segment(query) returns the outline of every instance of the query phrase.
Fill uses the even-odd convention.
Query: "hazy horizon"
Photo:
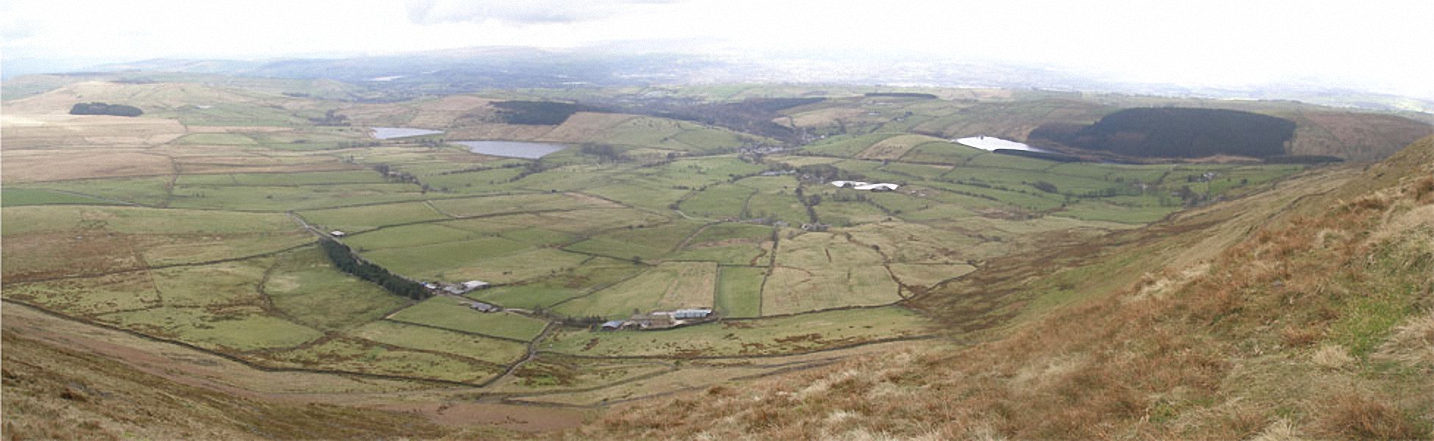
[[[1434,3],[1411,1],[1366,2],[1358,6],[1288,1],[1260,2],[1221,1],[1181,4],[1112,0],[1082,3],[1029,1],[989,2],[779,2],[692,0],[600,0],[574,5],[558,1],[367,0],[344,3],[344,7],[279,0],[206,2],[151,0],[120,3],[14,0],[3,3],[3,67],[8,75],[77,69],[101,64],[154,59],[219,59],[334,58],[491,46],[515,46],[554,49],[611,47],[735,58],[816,54],[834,59],[930,60],[942,62],[985,61],[1039,66],[1079,72],[1111,81],[1210,87],[1238,87],[1294,83],[1434,99],[1434,85],[1417,74],[1423,54],[1434,52],[1434,40],[1419,34],[1424,18],[1434,15]]]

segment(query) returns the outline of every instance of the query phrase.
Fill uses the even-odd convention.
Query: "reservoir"
[[[409,128],[377,127],[372,127],[373,135],[376,139],[384,140],[418,136],[440,134],[444,133],[443,131],[423,129]]]
[[[1019,150],[1046,153],[1052,153],[1042,149],[1031,147],[1023,143],[1006,140],[994,137],[984,136],[956,139],[955,142],[969,147],[990,151],[1001,149]]]
[[[468,147],[472,153],[494,156],[530,159],[537,159],[549,154],[565,149],[567,146],[553,144],[524,142],[500,141],[461,141],[452,143]]]

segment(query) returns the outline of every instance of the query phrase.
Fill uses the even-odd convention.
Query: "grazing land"
[[[4,101],[3,250],[4,302],[30,314],[154,345],[153,353],[188,351],[277,376],[314,376],[325,381],[285,383],[283,393],[342,401],[348,392],[377,408],[418,406],[435,419],[451,406],[518,404],[542,409],[602,406],[821,366],[931,338],[984,337],[1040,303],[1007,290],[952,297],[955,290],[1010,271],[1007,262],[1143,228],[1224,201],[1239,201],[1316,170],[1317,165],[1209,162],[1122,164],[1053,161],[992,153],[951,143],[955,137],[986,135],[1022,140],[1043,123],[1089,124],[1118,109],[1103,101],[1056,99],[1033,92],[941,93],[787,90],[793,98],[750,98],[728,87],[698,87],[685,92],[708,109],[732,111],[705,119],[643,110],[641,96],[663,90],[609,89],[540,90],[408,99],[341,100],[323,85],[285,80],[247,79],[234,83],[76,81]],[[417,301],[338,270],[317,241],[339,240],[359,258],[409,281],[434,284],[433,296]],[[694,324],[661,330],[601,330],[600,324],[651,312],[710,307],[715,315]],[[479,155],[454,142],[467,140],[539,141],[568,147],[533,160]],[[1293,118],[1293,145],[1315,145],[1359,130],[1311,136],[1316,127],[1359,126],[1360,117],[1314,126],[1309,118]],[[178,379],[251,392],[267,387],[213,373],[161,373]],[[125,103],[145,110],[141,116],[70,115],[74,103]],[[899,184],[895,191],[868,191],[832,186],[833,179]],[[374,126],[442,131],[422,136],[375,139]],[[932,320],[932,304],[967,311],[955,327]],[[569,102],[573,96],[638,103],[621,109]],[[469,281],[485,282],[480,289],[456,289]]]

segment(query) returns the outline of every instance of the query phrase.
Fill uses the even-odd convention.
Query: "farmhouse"
[[[490,304],[483,302],[472,302],[470,305],[471,308],[477,311],[485,313],[497,312],[501,310],[501,308],[495,305]]]
[[[603,331],[613,331],[618,330],[624,327],[628,323],[620,320],[614,320],[612,321],[608,321],[601,324],[599,329]]]
[[[335,230],[328,233],[333,237],[343,237],[347,234],[346,233],[340,230]]]

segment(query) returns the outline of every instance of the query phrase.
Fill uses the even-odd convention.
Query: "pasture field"
[[[653,332],[611,332],[565,329],[543,342],[543,352],[589,356],[624,355],[659,357],[762,355],[800,353],[886,339],[926,334],[924,320],[908,310],[896,306],[815,313],[783,317],[748,320],[731,320]]]
[[[853,157],[870,148],[875,144],[897,135],[893,133],[878,133],[858,136],[845,135],[841,136],[835,136],[816,142],[804,147],[802,151],[809,154],[826,156]]]
[[[105,205],[114,203],[104,200],[89,196],[45,190],[31,189],[11,189],[0,190],[0,206],[7,207],[13,207],[33,205]]]
[[[343,330],[376,320],[409,304],[408,300],[391,294],[376,285],[338,271],[317,247],[298,250],[281,255],[262,285],[262,291],[270,300],[275,308],[297,323],[325,331]]]
[[[448,329],[461,332],[519,340],[531,340],[539,334],[547,323],[511,312],[484,313],[470,308],[471,300],[452,296],[439,295],[404,309],[390,316],[390,320],[405,323],[414,323]]]
[[[900,158],[913,148],[920,145],[932,142],[941,142],[941,139],[923,135],[899,135],[883,139],[854,155],[855,158],[877,160],[895,160]]]
[[[300,210],[311,210],[424,199],[425,195],[417,185],[396,183],[374,184],[286,186],[220,186],[180,185],[175,187],[169,200],[170,206],[178,208],[218,209],[278,212]]]
[[[717,185],[694,192],[679,204],[679,208],[686,214],[716,219],[737,218],[743,218],[746,211],[747,201],[758,191],[752,188],[738,185]]]
[[[504,366],[474,358],[444,353],[436,353],[383,344],[353,337],[325,338],[316,344],[279,351],[273,351],[255,355],[267,365],[393,376],[420,379],[431,379],[476,384],[492,379],[503,372]]]
[[[572,298],[588,294],[640,274],[647,267],[626,261],[606,258],[590,258],[573,267],[549,276],[522,281],[472,292],[467,296],[475,299],[515,308],[538,309],[549,308],[556,304]]]
[[[707,262],[667,262],[649,269],[637,276],[614,284],[609,287],[563,303],[554,307],[555,311],[572,317],[596,316],[612,319],[626,318],[635,312],[644,313],[654,310],[663,309],[667,310],[697,307],[713,307],[717,277],[717,264]]]
[[[45,191],[51,193],[58,193],[89,197],[96,200],[97,204],[132,204],[148,206],[159,206],[165,204],[169,197],[167,187],[170,177],[138,177],[139,178],[91,179],[11,184],[8,180],[4,182],[5,191],[26,190]],[[18,167],[11,163],[5,168]]]
[[[339,230],[350,233],[370,230],[386,226],[437,220],[449,218],[443,214],[434,210],[432,205],[424,202],[403,202],[401,203],[369,205],[332,209],[299,212],[298,214],[311,224],[327,230]]]
[[[699,223],[679,220],[662,225],[616,230],[566,247],[567,250],[615,258],[649,260],[660,258],[675,250],[690,236],[703,226]]]
[[[386,320],[371,322],[346,332],[347,335],[399,347],[449,354],[504,365],[512,363],[527,355],[527,349],[524,343],[515,342]]]
[[[549,394],[554,391],[571,390],[608,389],[602,386],[614,385],[630,380],[672,370],[671,366],[661,362],[645,361],[587,359],[552,355],[543,355],[517,369],[512,375],[504,378],[493,385],[492,390],[496,393],[544,393],[528,400],[541,400],[545,397],[568,396],[572,393]],[[569,404],[577,400],[569,400]]]
[[[765,315],[780,315],[857,305],[865,306],[892,303],[900,300],[898,288],[883,265],[884,257],[869,246],[857,245],[841,235],[824,233],[805,233],[783,241],[780,245],[775,266],[764,287],[761,312]]]
[[[155,336],[169,338],[212,349],[241,352],[264,349],[275,349],[293,347],[323,337],[321,332],[268,314],[257,306],[232,306],[220,308],[158,307],[131,311],[119,311],[99,316],[100,320],[125,328]]]
[[[766,275],[766,268],[730,266],[721,266],[719,270],[719,277],[717,283],[715,307],[719,313],[727,317],[738,318],[744,318],[757,317],[761,315],[762,285]]]
[[[356,170],[352,171],[336,171],[300,173],[237,173],[198,175],[184,175],[176,182],[180,185],[252,186],[292,186],[315,185],[364,184],[373,184],[387,182],[383,176],[371,170]]]
[[[497,237],[486,237],[456,242],[440,242],[428,245],[398,248],[390,248],[361,252],[364,257],[394,272],[426,280],[447,280],[444,274],[458,271],[471,266],[484,259],[495,258],[517,253],[528,248],[528,244]]]

